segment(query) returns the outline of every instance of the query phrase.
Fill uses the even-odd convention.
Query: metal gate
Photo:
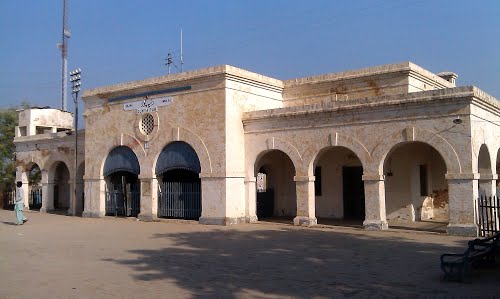
[[[140,212],[140,190],[133,190],[129,192],[126,192],[126,197],[123,191],[114,190],[112,191],[106,191],[106,201],[105,205],[106,215],[123,216],[128,216],[137,217]]]
[[[482,195],[477,201],[477,213],[476,218],[480,236],[487,236],[496,233],[500,232],[500,199],[496,196],[488,196]]]
[[[158,195],[158,217],[189,219],[198,219],[201,215],[201,184],[198,182],[164,182],[159,186]]]

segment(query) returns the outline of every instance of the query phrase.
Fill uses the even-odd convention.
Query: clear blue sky
[[[406,61],[411,61],[433,72],[453,71],[459,74],[458,85],[476,85],[500,100],[500,0],[471,1],[453,0],[335,1],[331,0],[317,1],[268,0],[228,1],[104,0],[69,1],[69,22],[70,30],[68,71],[80,66],[83,73],[83,89],[158,76],[166,74],[165,58],[169,49],[178,50],[180,29],[184,31],[184,70],[190,70],[220,64],[228,64],[280,79],[285,79]],[[19,105],[24,99],[35,105],[61,108],[61,57],[56,45],[61,40],[62,0],[0,0],[0,108]],[[68,110],[73,111],[72,97],[68,94]]]

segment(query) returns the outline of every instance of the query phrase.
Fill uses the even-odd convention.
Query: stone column
[[[199,222],[200,224],[219,225],[230,225],[246,222],[245,211],[245,190],[244,177],[240,174],[228,175],[226,174],[200,173],[202,192],[202,213]]]
[[[105,180],[102,178],[85,178],[85,196],[86,198],[85,203],[85,207],[83,212],[82,217],[89,217],[96,218],[105,216],[105,204],[106,198]]]
[[[258,218],[256,212],[256,208],[257,204],[256,199],[256,178],[254,177],[249,177],[251,178],[246,177],[244,183],[245,183],[246,203],[246,209],[245,213],[246,217],[246,222],[254,222],[258,221]]]
[[[224,225],[228,224],[226,221],[226,203],[225,190],[226,186],[225,181],[225,177],[218,176],[211,174],[200,174],[202,194],[201,204],[202,208],[201,215],[199,222],[200,224],[217,225]]]
[[[158,195],[158,183],[156,178],[140,178],[141,190],[140,189],[141,194],[140,205],[140,213],[137,218],[143,221],[153,221],[157,219]]]
[[[49,181],[48,175],[48,171],[42,171],[42,177],[41,181],[42,185],[42,207],[40,208],[40,212],[46,212],[54,210],[54,185],[55,185],[54,181]]]
[[[24,171],[23,173],[22,171],[21,178],[23,194],[24,201],[23,210],[29,210],[29,195],[30,197],[29,190],[30,189],[29,186],[28,175],[26,171]],[[16,190],[17,190],[17,188],[13,189]],[[17,182],[18,181],[14,182],[17,183]]]
[[[385,178],[383,175],[375,174],[364,174],[362,178],[364,182],[365,194],[365,219],[363,223],[364,228],[368,230],[383,230],[388,229],[387,217],[386,217],[385,194]]]
[[[479,174],[475,173],[461,174],[448,174],[445,175],[448,181],[449,203],[449,223],[447,229],[447,233],[451,235],[455,235],[470,236],[474,237],[478,235],[478,228],[476,224],[475,209],[476,211],[476,201],[478,197],[478,184]]]
[[[317,224],[317,220],[315,216],[315,199],[314,186],[315,176],[294,176],[294,180],[296,185],[297,209],[297,215],[294,219],[294,225],[299,226],[311,226]]]
[[[69,207],[67,211],[67,214],[73,216],[77,215],[76,214],[76,201],[75,186],[73,178],[70,178],[69,183],[69,195],[70,193]]]

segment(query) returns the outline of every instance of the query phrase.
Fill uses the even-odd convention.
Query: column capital
[[[384,181],[385,179],[385,175],[375,174],[363,174],[362,176],[362,180],[365,181]]]
[[[315,180],[315,176],[294,176],[293,179],[296,182],[314,182]]]
[[[477,180],[480,178],[480,174],[478,173],[446,173],[445,175],[445,179],[450,180]]]

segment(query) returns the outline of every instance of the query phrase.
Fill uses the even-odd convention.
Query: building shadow
[[[441,281],[441,271],[439,267],[439,256],[445,252],[462,252],[466,242],[458,242],[455,248],[405,237],[386,235],[370,236],[365,233],[356,232],[348,233],[281,226],[271,230],[252,229],[252,231],[220,229],[200,232],[156,234],[151,238],[166,239],[173,245],[153,250],[134,249],[127,251],[137,257],[130,259],[120,259],[109,257],[106,261],[128,266],[134,271],[134,279],[142,281],[173,281],[177,286],[189,291],[193,298],[238,298],[242,297],[259,298],[340,298],[344,297],[367,298],[389,298],[444,297],[453,294],[464,296],[478,294],[485,295],[500,295],[500,271],[474,273],[474,283],[468,285]]]

